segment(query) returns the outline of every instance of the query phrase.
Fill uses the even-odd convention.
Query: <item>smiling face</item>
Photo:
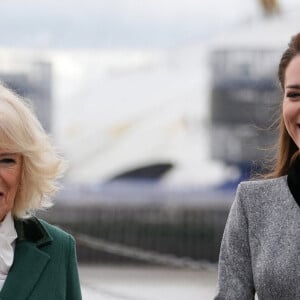
[[[296,145],[300,150],[300,55],[296,55],[291,61],[286,69],[285,76],[284,92],[283,107],[283,117],[286,129]]]
[[[22,169],[22,158],[20,154],[13,153],[0,148],[0,223],[4,219],[7,213],[13,209],[15,199],[18,189],[20,181]]]

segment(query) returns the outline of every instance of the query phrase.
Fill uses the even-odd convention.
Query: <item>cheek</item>
[[[296,109],[293,104],[294,103],[289,103],[285,101],[283,103],[283,109],[282,109],[284,121],[287,127],[290,122],[294,121],[295,118],[297,114],[296,113]]]
[[[11,172],[8,172],[6,175],[6,179],[7,183],[12,190],[17,190],[20,182],[20,174],[19,170],[11,170]]]

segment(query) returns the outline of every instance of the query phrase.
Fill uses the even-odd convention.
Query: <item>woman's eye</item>
[[[288,92],[286,96],[289,98],[295,98],[300,97],[300,93],[296,92],[289,92],[289,94]]]
[[[2,158],[4,159],[0,159],[0,163],[3,164],[12,164],[16,163],[16,160],[12,158]]]

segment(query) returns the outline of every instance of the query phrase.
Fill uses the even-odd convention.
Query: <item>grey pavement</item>
[[[203,271],[191,271],[187,270],[158,267],[105,265],[81,265],[79,267],[82,289],[83,299],[86,300],[179,300],[188,299],[190,300],[213,299],[215,292],[217,276],[217,270]]]

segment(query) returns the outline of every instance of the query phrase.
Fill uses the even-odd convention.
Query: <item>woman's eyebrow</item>
[[[286,86],[286,88],[299,89],[300,89],[300,84],[292,84],[294,85],[290,85]]]
[[[16,154],[14,153],[0,153],[0,157],[5,156],[11,156]]]

